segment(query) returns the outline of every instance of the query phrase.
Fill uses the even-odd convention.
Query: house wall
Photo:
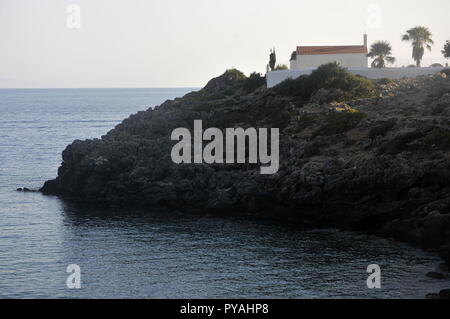
[[[348,69],[349,73],[357,74],[366,77],[370,79],[383,79],[381,78],[399,79],[405,77],[410,77],[423,76],[435,74],[442,71],[442,67],[435,68],[431,68],[388,68],[378,69],[374,68]],[[289,78],[293,79],[297,78],[302,75],[309,75],[316,68],[306,68],[308,69],[294,70],[276,71],[267,73],[266,78],[268,88],[273,87],[280,83]]]
[[[365,53],[355,53],[353,54],[335,54],[313,55],[298,55],[296,60],[291,61],[291,70],[295,70],[309,68],[316,68],[324,64],[334,62],[339,62],[343,67],[350,68],[368,68],[368,59]]]

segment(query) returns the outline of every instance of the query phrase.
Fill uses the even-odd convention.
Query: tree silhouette
[[[275,47],[274,49],[270,51],[270,56],[269,65],[271,70],[273,71],[275,70],[276,62],[276,56]]]
[[[372,45],[369,53],[367,56],[374,59],[371,65],[374,68],[385,68],[387,63],[394,63],[396,59],[392,56],[391,57],[392,52],[392,48],[389,42],[385,41],[379,41],[373,44]]]
[[[446,59],[450,58],[450,41],[446,41],[446,45],[445,43],[444,48],[442,51],[442,53]]]
[[[432,48],[431,46],[435,43],[432,39],[432,34],[428,28],[421,26],[420,26],[407,30],[406,34],[403,35],[402,38],[403,41],[408,41],[412,43],[413,50],[412,55],[413,58],[416,62],[416,67],[421,67],[421,62],[423,58],[425,51],[426,47],[430,52]]]

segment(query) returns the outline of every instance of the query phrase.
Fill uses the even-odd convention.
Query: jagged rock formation
[[[239,72],[227,72],[220,77],[211,80],[205,88],[130,117],[100,139],[74,142],[63,151],[63,161],[56,179],[45,183],[42,192],[90,202],[224,213],[244,213],[278,219],[294,220],[369,232],[392,237],[426,247],[438,249],[446,260],[450,259],[450,81],[445,74],[394,81],[380,81],[376,84],[378,92],[375,97],[339,103],[320,103],[336,95],[336,90],[322,89],[306,101],[294,96],[280,94],[276,89],[265,89],[261,82],[245,79]],[[202,118],[204,127],[280,127],[280,171],[274,175],[261,175],[256,165],[239,165],[173,164],[170,155],[174,142],[170,140],[172,130],[179,127],[193,128],[193,121]]]

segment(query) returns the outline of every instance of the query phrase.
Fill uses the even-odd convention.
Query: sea
[[[100,138],[131,114],[156,106],[168,99],[179,97],[197,88],[145,89],[0,89],[0,298],[272,298],[420,298],[448,287],[450,282],[427,278],[425,274],[436,269],[442,261],[436,255],[401,243],[368,235],[329,229],[312,229],[293,224],[235,216],[192,215],[182,211],[162,212],[151,210],[99,207],[70,203],[53,196],[45,196],[37,192],[23,193],[15,190],[21,187],[39,189],[45,181],[56,177],[62,150],[75,139]],[[369,289],[367,282],[371,274],[367,271],[369,265],[379,265],[381,289]],[[79,286],[73,286],[74,264]]]

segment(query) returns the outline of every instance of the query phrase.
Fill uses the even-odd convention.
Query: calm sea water
[[[88,208],[66,203],[55,197],[47,197],[37,193],[19,193],[14,190],[19,187],[39,188],[45,180],[55,177],[60,163],[62,150],[75,139],[100,137],[130,114],[161,103],[167,99],[184,95],[189,89],[60,89],[56,90],[0,90],[0,298],[167,298],[336,298],[353,297],[376,298],[423,298],[425,294],[449,287],[448,282],[425,278],[426,273],[435,269],[440,261],[433,255],[402,244],[363,235],[327,230],[307,230],[291,225],[232,217],[195,216],[178,213],[162,213],[147,211]],[[379,264],[382,268],[382,290],[370,291],[366,285],[368,264]],[[66,288],[66,266],[77,263],[81,268],[82,289],[73,290]]]

